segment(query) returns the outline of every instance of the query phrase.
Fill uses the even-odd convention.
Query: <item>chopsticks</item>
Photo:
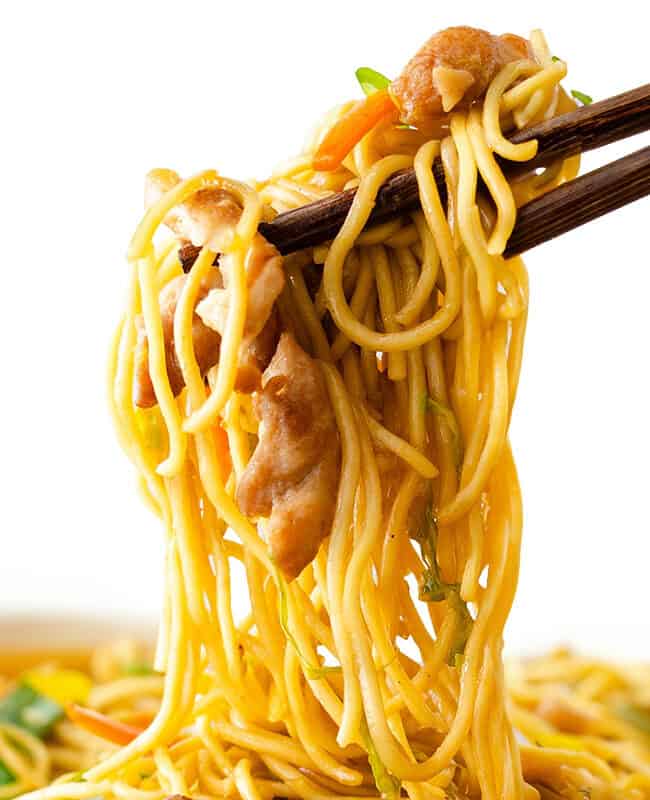
[[[650,193],[650,147],[646,147],[546,193],[519,208],[516,224],[505,251],[506,257],[518,254]],[[538,139],[538,153],[534,159],[523,164],[500,161],[507,175],[544,166],[558,159],[595,149],[650,129],[650,83],[515,133],[509,139],[514,143]],[[356,194],[353,188],[279,215],[273,221],[260,224],[260,232],[285,255],[332,239],[340,228]],[[417,209],[420,205],[415,172],[411,168],[395,174],[381,187],[368,223],[369,227]],[[434,162],[433,171],[442,201],[446,204],[446,188],[441,161]]]
[[[512,257],[576,228],[609,212],[650,194],[650,145],[568,182],[524,205],[518,211],[517,220],[504,252],[504,257]]]

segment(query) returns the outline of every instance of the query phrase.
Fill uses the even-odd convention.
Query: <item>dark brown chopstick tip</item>
[[[504,255],[508,257],[520,254],[554,238],[650,194],[650,145],[564,184],[521,207],[518,212],[516,225],[509,239]]]

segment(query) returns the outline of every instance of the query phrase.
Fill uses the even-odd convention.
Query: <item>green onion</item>
[[[11,771],[4,763],[1,759],[0,762],[0,786],[4,786],[9,785],[16,782],[16,777]]]
[[[356,77],[361,87],[366,95],[370,95],[376,92],[384,89],[391,83],[390,79],[372,68],[366,67],[359,67],[355,73]]]
[[[473,620],[466,603],[461,597],[459,584],[449,583],[442,580],[436,554],[438,529],[437,522],[431,506],[429,504],[425,510],[424,523],[417,535],[421,548],[422,556],[425,566],[419,593],[420,599],[429,602],[439,602],[445,600],[456,617],[454,635],[447,661],[450,666],[460,666],[467,642],[471,632]]]
[[[448,665],[461,667],[466,645],[472,630],[473,620],[466,603],[460,596],[460,587],[454,584],[447,597],[448,603],[453,610],[456,616],[456,622],[454,636],[448,659]]]
[[[438,531],[436,519],[430,503],[425,510],[423,525],[415,535],[421,547],[422,556],[425,566],[419,591],[419,599],[430,602],[437,602],[445,599],[447,587],[443,582],[441,578],[436,556],[437,538]]]
[[[558,62],[562,60],[558,57],[554,55],[552,57],[552,62]]]
[[[593,101],[592,97],[578,90],[572,89],[571,94],[575,99],[583,105],[590,105]]]
[[[34,690],[31,686],[22,683],[0,701],[0,722],[7,722],[17,726],[40,738],[45,738],[51,731],[55,723],[64,716],[64,710],[62,706]]]
[[[384,800],[397,800],[400,796],[401,784],[398,778],[391,774],[383,763],[377,751],[369,731],[367,723],[364,717],[361,725],[360,732],[363,742],[368,754],[368,762],[372,772],[376,787]]]
[[[134,661],[124,665],[122,669],[123,674],[136,677],[139,676],[150,676],[158,674],[153,669],[149,663],[141,661]]]
[[[276,581],[279,589],[280,607],[280,612],[279,619],[281,627],[287,639],[292,645],[296,652],[303,666],[307,678],[311,680],[318,680],[322,679],[329,674],[340,673],[343,669],[339,666],[328,666],[314,665],[305,657],[301,651],[297,641],[289,629],[288,618],[288,611],[287,590],[285,580],[278,574],[276,574]]]
[[[454,457],[455,465],[458,471],[461,469],[464,456],[464,449],[460,429],[454,412],[448,407],[429,395],[425,395],[425,411],[431,411],[442,417],[452,436],[452,448]]]
[[[644,733],[650,736],[650,710],[646,709],[630,704],[625,704],[618,709],[618,716]]]

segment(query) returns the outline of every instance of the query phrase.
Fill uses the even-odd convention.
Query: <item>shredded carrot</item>
[[[344,114],[326,134],[313,159],[313,168],[318,171],[331,171],[336,169],[351,150],[376,124],[394,114],[397,110],[387,90],[382,90],[369,95],[364,99],[355,104],[348,112]]]
[[[226,481],[232,469],[232,462],[230,454],[229,445],[227,434],[223,427],[218,422],[214,427],[214,438],[218,463],[222,480]]]
[[[83,729],[94,735],[118,745],[127,745],[143,732],[144,728],[138,727],[115,720],[94,710],[75,704],[69,704],[66,709],[69,719]]]
[[[151,713],[143,711],[134,711],[126,714],[120,721],[126,724],[139,729],[145,729],[150,725],[154,718]]]

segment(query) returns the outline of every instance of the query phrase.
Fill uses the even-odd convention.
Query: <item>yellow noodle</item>
[[[313,152],[349,103],[328,114],[301,154],[262,182],[246,185],[206,171],[177,184],[146,212],[130,244],[131,275],[126,307],[110,349],[109,404],[121,446],[137,470],[143,497],[165,526],[165,594],[154,664],[165,676],[126,676],[117,668],[118,648],[97,661],[104,676],[88,695],[88,705],[120,721],[151,714],[151,724],[121,749],[63,720],[46,744],[0,725],[0,760],[17,775],[11,791],[39,789],[29,800],[161,800],[172,792],[196,798],[343,800],[366,798],[538,800],[538,791],[573,800],[589,790],[594,798],[644,799],[650,790],[650,745],[620,709],[648,706],[650,676],[560,652],[503,671],[503,633],[518,581],[522,520],[520,489],[507,437],[521,367],[528,302],[528,278],[521,259],[502,259],[520,204],[575,176],[578,159],[571,158],[511,183],[500,169],[501,159],[524,162],[536,156],[536,141],[513,146],[505,133],[573,107],[559,82],[566,72],[565,62],[555,61],[540,31],[531,38],[533,56],[501,68],[481,101],[450,116],[447,136],[434,140],[386,121],[367,134],[332,173],[314,171]],[[243,515],[236,492],[267,422],[258,420],[259,399],[235,391],[250,303],[254,247],[259,222],[347,187],[358,187],[352,207],[334,240],[284,258],[285,287],[276,304],[280,324],[317,363],[325,381],[322,403],[331,405],[340,442],[339,490],[332,494],[333,524],[312,562],[290,583],[267,550],[268,521]],[[165,341],[158,292],[181,274],[176,238],[156,248],[153,237],[175,207],[207,188],[231,194],[243,211],[237,224],[221,236],[219,264],[229,305],[217,364],[202,374],[194,341],[196,303],[216,254],[203,246],[181,287],[173,317],[173,350],[185,387],[175,398],[167,371],[170,343]],[[365,230],[379,188],[389,176],[413,165],[422,210]],[[136,362],[136,340],[145,336],[157,407],[136,408],[133,389],[143,365]],[[440,155],[448,194],[446,210],[431,168]],[[230,459],[224,457],[217,427],[226,431]],[[322,281],[314,286],[312,271],[322,264]],[[575,718],[587,732],[565,730]]]

